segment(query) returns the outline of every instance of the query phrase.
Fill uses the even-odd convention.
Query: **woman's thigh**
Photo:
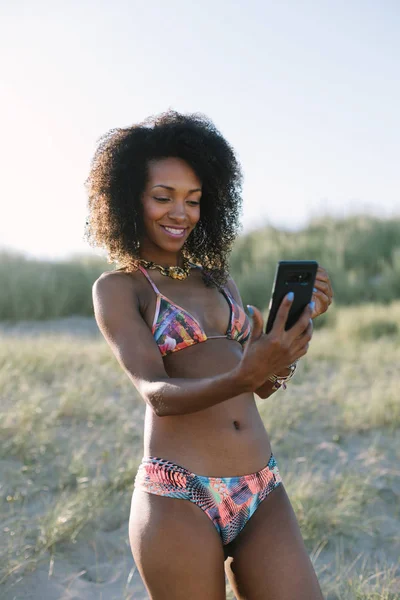
[[[230,556],[225,564],[226,573],[238,600],[323,600],[322,593],[312,564],[305,547],[297,520],[283,484],[279,484],[261,503],[256,511],[230,546]]]
[[[225,600],[226,594],[223,547],[219,535],[210,519],[200,507],[187,500],[160,496],[136,489],[133,491],[129,524],[129,538],[134,561],[152,600],[205,600]]]

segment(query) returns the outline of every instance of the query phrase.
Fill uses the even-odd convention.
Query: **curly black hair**
[[[89,175],[85,182],[88,195],[89,216],[86,222],[84,238],[93,247],[101,247],[107,250],[107,263],[118,263],[124,271],[136,271],[138,264],[140,239],[144,233],[143,210],[141,199],[147,181],[149,160],[171,157],[181,158],[190,165],[202,183],[202,197],[199,221],[185,242],[181,253],[191,261],[203,266],[203,279],[208,286],[225,284],[229,275],[228,256],[240,229],[239,218],[242,206],[242,171],[233,149],[208,117],[201,113],[185,114],[170,109],[164,113],[146,118],[143,122],[124,128],[113,129],[100,137],[98,146],[92,159]]]

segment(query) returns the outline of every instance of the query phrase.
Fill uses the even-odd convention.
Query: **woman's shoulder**
[[[138,294],[141,289],[141,279],[140,274],[137,270],[136,272],[127,271],[122,268],[103,272],[94,283],[98,285],[105,285],[113,289],[130,288],[131,292]]]

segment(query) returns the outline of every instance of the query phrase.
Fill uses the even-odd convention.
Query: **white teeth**
[[[185,231],[182,229],[174,229],[167,227],[165,227],[166,230],[174,234],[181,234]]]

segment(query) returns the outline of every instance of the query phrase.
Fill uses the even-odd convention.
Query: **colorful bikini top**
[[[195,344],[215,338],[225,338],[235,340],[243,345],[248,340],[251,330],[250,322],[245,312],[228,291],[223,288],[219,288],[225,296],[230,306],[230,320],[226,334],[222,335],[207,336],[205,332],[196,319],[180,306],[172,302],[160,292],[144,268],[139,264],[140,269],[152,286],[157,296],[155,313],[151,330],[162,356],[175,352]]]

